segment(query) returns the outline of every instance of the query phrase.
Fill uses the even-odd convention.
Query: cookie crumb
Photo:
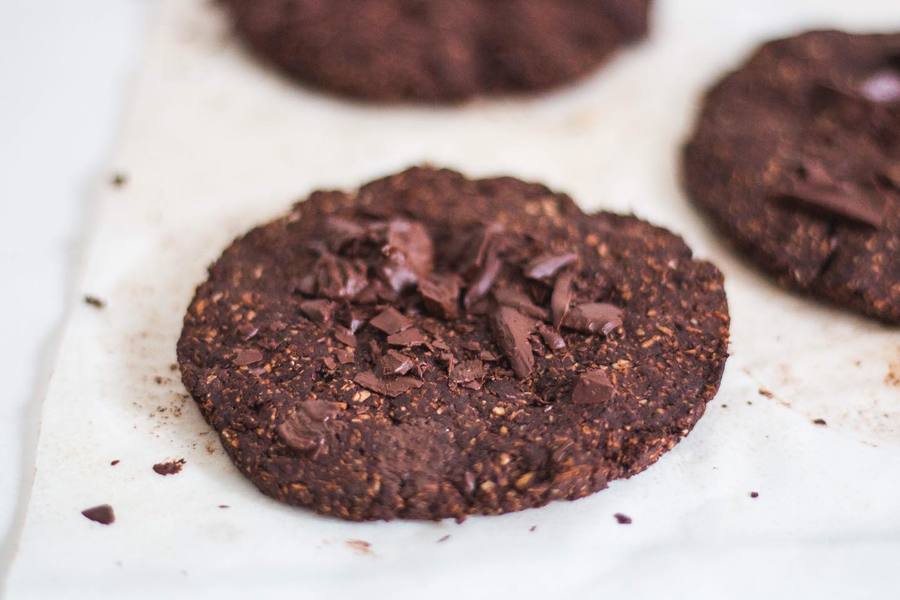
[[[752,498],[757,498],[759,497],[759,493],[756,491],[751,491],[748,495]]]
[[[110,180],[111,185],[118,188],[122,187],[126,185],[128,181],[128,176],[124,173],[118,172],[113,174]]]
[[[536,531],[537,527],[537,525],[534,525],[529,528],[529,532],[533,532]]]
[[[628,525],[632,523],[632,518],[624,514],[620,513],[616,513],[614,516],[618,524]]]
[[[165,476],[178,474],[186,463],[185,459],[181,459],[171,460],[153,465],[152,469],[158,474]]]
[[[763,396],[770,399],[774,398],[774,393],[767,389],[763,388],[759,388],[758,391],[759,395]]]
[[[827,426],[827,423],[825,419],[819,418],[817,418],[812,421],[813,424],[820,426]]]
[[[437,540],[437,543],[442,543],[447,541],[451,536],[452,535],[448,534]]]
[[[120,462],[119,458],[114,460],[113,459],[110,463],[111,466],[115,466],[119,464]]]
[[[218,505],[218,508],[222,509],[226,509],[230,508],[230,506],[225,504],[222,504]]]
[[[92,295],[85,295],[83,298],[84,303],[97,309],[102,309],[106,307],[106,302],[97,297]]]

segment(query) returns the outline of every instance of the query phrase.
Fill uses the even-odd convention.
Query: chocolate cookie
[[[438,518],[514,511],[560,499],[575,499],[604,488],[610,480],[641,472],[691,430],[718,387],[727,353],[729,319],[721,274],[711,263],[694,260],[682,239],[633,217],[610,214],[584,215],[567,196],[510,177],[472,181],[452,171],[417,168],[368,184],[356,193],[316,192],[281,219],[255,229],[233,243],[216,262],[189,307],[177,350],[184,382],[236,465],[267,495],[344,519]]]
[[[892,323],[900,323],[900,35],[853,35],[836,31],[817,31],[765,44],[738,70],[726,76],[708,94],[695,132],[684,152],[684,179],[691,198],[755,261],[785,285]]]
[[[649,0],[225,0],[238,32],[257,54],[297,79],[345,95],[380,101],[413,100],[456,101],[480,94],[498,94],[546,89],[565,83],[589,73],[623,45],[646,35]]]

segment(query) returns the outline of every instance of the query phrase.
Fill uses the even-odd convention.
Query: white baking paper
[[[128,175],[127,185],[103,194],[81,289],[109,302],[104,310],[78,305],[70,318],[44,409],[34,488],[17,557],[7,584],[10,598],[603,598],[616,594],[630,598],[900,598],[900,334],[895,330],[779,290],[733,254],[691,209],[677,183],[678,154],[703,89],[762,40],[812,27],[876,30],[900,29],[900,5],[888,0],[672,0],[656,2],[652,36],[576,87],[533,99],[480,101],[456,108],[376,107],[344,101],[296,86],[254,63],[233,40],[214,3],[201,0],[167,0],[163,5],[113,168]],[[291,202],[320,187],[355,187],[369,179],[424,161],[460,169],[471,175],[510,174],[541,181],[573,195],[584,208],[630,211],[683,235],[699,256],[714,260],[726,274],[733,324],[732,354],[720,392],[693,433],[649,470],[584,500],[498,517],[471,518],[463,524],[406,522],[351,524],[283,506],[261,495],[233,468],[170,368],[184,310],[206,267],[234,236],[286,210]],[[82,518],[79,511],[103,502],[114,506],[117,522],[106,528]],[[150,466],[168,458],[187,459],[183,473],[162,478]],[[346,540],[367,540],[371,551],[363,554]],[[617,511],[633,517],[629,526],[616,524]]]

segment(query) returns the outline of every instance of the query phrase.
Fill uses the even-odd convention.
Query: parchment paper
[[[104,310],[79,305],[70,320],[44,409],[36,478],[24,532],[7,590],[12,598],[261,598],[597,598],[616,593],[642,598],[896,597],[900,584],[900,333],[782,291],[736,257],[689,206],[677,182],[677,155],[704,88],[763,39],[812,27],[835,26],[856,30],[900,29],[900,8],[895,1],[767,0],[761,1],[659,0],[651,39],[620,56],[595,76],[561,92],[526,100],[481,101],[457,108],[373,107],[350,103],[293,85],[259,66],[234,42],[213,3],[198,0],[165,1],[113,169],[128,173],[128,184],[103,194],[82,289],[109,302]],[[573,195],[583,207],[630,211],[682,234],[698,255],[714,260],[726,274],[733,324],[732,354],[719,395],[689,437],[646,472],[584,500],[503,516],[454,522],[350,524],[283,506],[261,495],[232,467],[170,367],[185,307],[208,265],[234,236],[286,210],[291,202],[319,187],[349,187],[423,161],[460,168],[471,175],[508,174],[539,180]],[[79,511],[102,502],[115,507],[117,523],[106,527],[85,520]],[[162,478],[150,466],[168,458],[186,458],[183,473]],[[366,540],[372,547],[364,554],[345,541]],[[631,526],[616,524],[616,511],[633,517]]]

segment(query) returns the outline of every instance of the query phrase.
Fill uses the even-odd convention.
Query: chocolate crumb
[[[441,538],[437,540],[437,543],[441,543],[445,542],[450,539],[451,535],[449,534],[442,536]]]
[[[113,459],[110,463],[111,466],[115,466],[119,464],[120,462],[119,458],[114,460]]]
[[[91,295],[85,295],[83,298],[84,303],[95,308],[99,309],[103,309],[106,305],[105,301],[102,300],[95,296]]]
[[[533,532],[536,531],[537,527],[537,525],[534,525],[529,528],[529,532]]]
[[[105,504],[83,510],[81,514],[89,520],[105,525],[109,525],[115,522],[115,518],[114,511],[110,505]]]
[[[827,426],[827,423],[825,419],[819,418],[817,418],[812,421],[815,425],[823,426]]]
[[[624,514],[620,513],[615,513],[614,518],[616,519],[617,523],[627,525],[632,523],[632,518]]]
[[[764,388],[759,388],[758,392],[759,394],[760,395],[770,399],[774,397],[774,393]]]
[[[748,495],[752,498],[757,498],[759,495],[759,493],[755,491],[751,491]]]
[[[119,172],[114,173],[110,180],[111,185],[118,188],[122,187],[127,184],[128,178],[126,174]]]
[[[180,473],[186,462],[185,459],[177,459],[175,460],[171,460],[153,465],[152,469],[158,474],[165,476],[172,475]]]
[[[230,506],[225,504],[222,504],[218,505],[218,508],[222,509],[226,509],[230,508]]]

